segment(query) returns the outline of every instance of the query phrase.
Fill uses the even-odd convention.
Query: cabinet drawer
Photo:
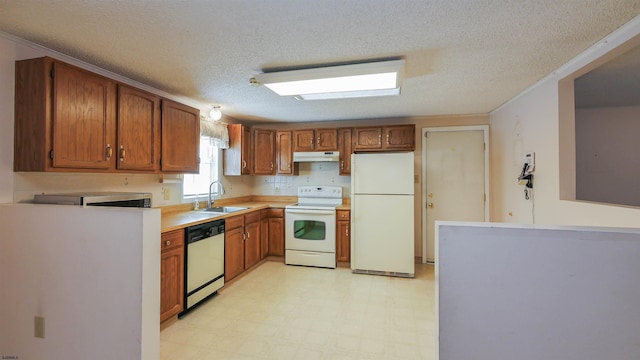
[[[180,229],[172,231],[161,234],[161,251],[169,250],[180,247],[184,246],[184,229]]]
[[[267,210],[268,212],[268,217],[271,218],[280,218],[284,217],[284,209],[271,209],[271,208]]]
[[[245,224],[248,224],[261,221],[260,220],[260,211],[254,211],[244,215]]]
[[[240,215],[241,216],[237,216],[226,218],[225,221],[225,231],[227,231],[240,227],[244,227],[244,216]]]
[[[338,221],[349,220],[350,220],[350,210],[338,210],[336,211],[337,219]]]

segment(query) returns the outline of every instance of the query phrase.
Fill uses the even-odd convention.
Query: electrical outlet
[[[170,192],[169,188],[163,188],[163,194],[164,200],[170,200]]]
[[[45,336],[45,318],[40,316],[35,316],[34,319],[34,336],[38,338],[44,338]]]

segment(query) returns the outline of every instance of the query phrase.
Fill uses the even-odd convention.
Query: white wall
[[[640,216],[640,209],[574,201],[570,201],[571,195],[575,200],[575,177],[570,176],[575,170],[575,130],[571,123],[573,114],[561,106],[558,99],[561,92],[564,98],[573,98],[573,88],[569,89],[559,82],[564,78],[579,71],[616,47],[640,33],[640,18],[639,16],[529,89],[490,114],[492,221],[501,222],[619,226],[637,227]],[[532,200],[525,200],[522,186],[515,181],[521,170],[524,153],[532,151],[536,153],[536,166],[534,178],[534,194]],[[573,181],[573,191],[571,184],[566,181]],[[569,117],[565,116],[567,112],[571,113]]]
[[[599,359],[636,360],[639,354],[640,314],[637,307],[640,302],[640,289],[637,278],[640,271],[640,229],[631,229],[524,226],[499,224],[441,223],[438,230],[438,253],[436,273],[436,294],[439,340],[439,360],[510,359],[526,360],[549,359],[576,360]]]
[[[0,238],[0,324],[0,355],[28,359],[159,359],[160,267],[160,211],[156,209],[88,208],[70,206],[18,204],[0,204]],[[45,316],[45,338],[34,338],[34,316]]]
[[[640,107],[636,106],[628,107],[575,109],[576,135],[576,199],[624,205],[640,206],[640,164],[638,160],[640,156],[640,142],[638,138],[640,131]]]

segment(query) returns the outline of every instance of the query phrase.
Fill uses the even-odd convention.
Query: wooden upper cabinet
[[[362,150],[377,150],[381,149],[382,127],[360,127],[353,129],[353,151]]]
[[[276,175],[275,162],[275,130],[259,129],[255,129],[253,132],[254,164],[253,162],[254,169],[253,174],[258,175]]]
[[[162,99],[162,113],[161,128],[162,138],[161,171],[166,172],[195,173],[199,172],[199,150],[200,128],[200,114],[199,110],[167,99]]]
[[[251,173],[252,164],[251,147],[251,131],[249,127],[239,124],[228,124],[229,136],[229,148],[224,150],[224,175],[228,176],[247,175]]]
[[[383,142],[382,147],[383,149],[406,150],[414,151],[415,147],[415,125],[390,126],[386,126],[382,128]]]
[[[293,144],[292,131],[276,131],[276,152],[277,174],[298,175],[298,164],[293,162]]]
[[[337,129],[308,129],[304,130],[293,130],[294,146],[294,151],[298,152],[319,151],[335,151],[338,149],[337,140]]]
[[[340,161],[339,168],[339,175],[351,175],[351,165],[352,143],[352,128],[342,128],[338,130],[338,148]]]
[[[16,61],[15,90],[14,152],[14,171],[81,171],[92,170],[101,171],[114,169],[115,159],[115,118],[116,84],[109,79],[47,57]]]
[[[316,137],[316,144],[315,151],[336,151],[338,147],[337,144],[337,129],[315,129]]]
[[[16,61],[15,82],[14,159],[14,171],[133,172],[197,172],[199,148],[199,110],[165,99],[165,112],[161,111],[159,97],[91,72],[48,57]]]
[[[313,151],[315,148],[315,137],[314,130],[311,129],[307,130],[293,130],[293,151],[300,152],[304,152]]]
[[[382,150],[391,151],[415,151],[415,124],[408,125],[387,126],[375,127],[361,127],[353,129],[353,151],[378,151]]]
[[[113,168],[112,158],[114,153],[115,119],[114,106],[115,102],[115,83],[108,79],[63,63],[53,62],[53,150],[52,163],[53,167],[62,167],[78,169],[108,169]]]
[[[125,170],[157,171],[159,167],[160,149],[160,97],[125,85],[119,84],[118,89],[117,128],[117,168]]]

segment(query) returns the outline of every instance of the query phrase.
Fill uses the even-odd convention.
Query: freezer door
[[[400,153],[388,153],[352,154],[352,192],[355,194],[414,194],[414,156],[412,152],[404,152]]]
[[[414,275],[414,195],[356,195],[352,200],[352,263],[352,270],[359,270],[403,273]]]

